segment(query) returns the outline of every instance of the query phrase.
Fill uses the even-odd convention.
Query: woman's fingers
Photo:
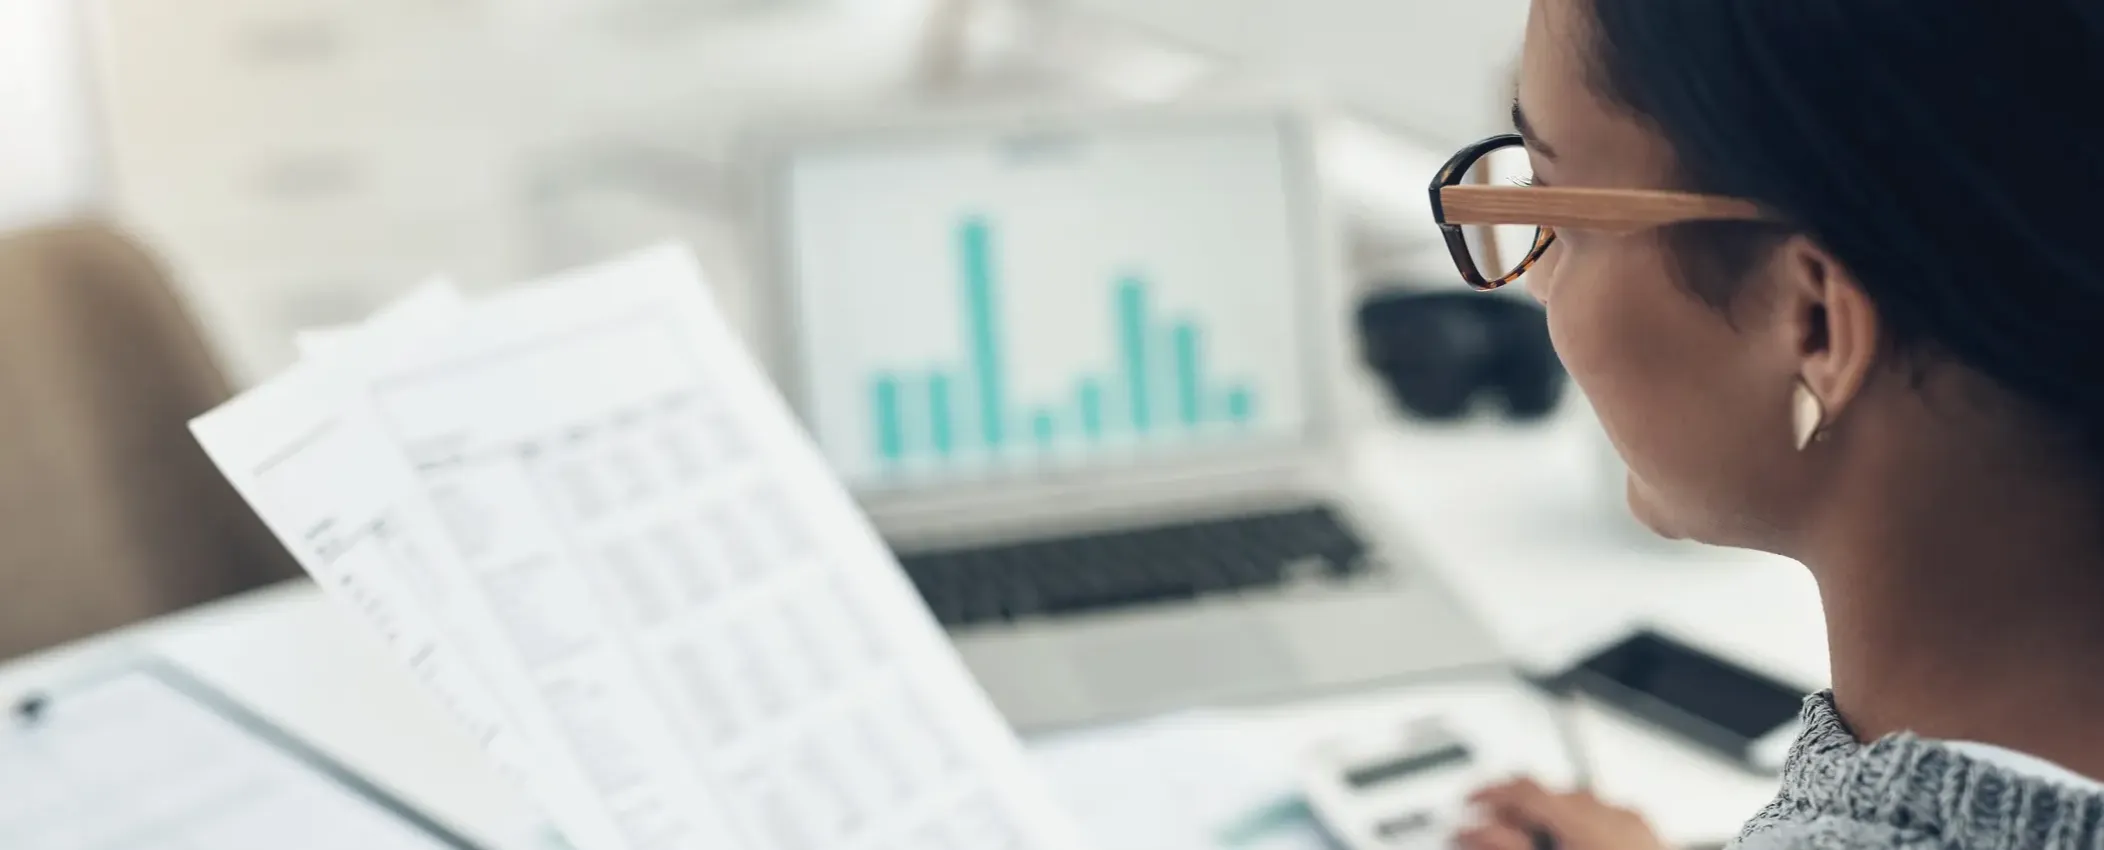
[[[1531,834],[1513,826],[1505,824],[1492,824],[1464,830],[1456,835],[1455,843],[1462,850],[1535,850],[1535,842]]]
[[[1553,838],[1555,845],[1565,850],[1661,850],[1664,846],[1642,817],[1631,810],[1610,805],[1587,792],[1563,794],[1552,792],[1531,780],[1522,779],[1486,788],[1471,796],[1471,802],[1485,811],[1491,823],[1466,833],[1462,846],[1474,850],[1535,850],[1537,836]]]
[[[1568,814],[1570,807],[1568,798],[1552,793],[1531,779],[1520,779],[1483,789],[1470,797],[1471,801],[1490,809],[1497,819],[1516,827],[1538,827],[1553,833],[1563,833],[1570,827]]]

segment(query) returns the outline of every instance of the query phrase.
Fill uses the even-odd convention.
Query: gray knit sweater
[[[1946,746],[1901,733],[1864,746],[1846,727],[1828,693],[1808,699],[1803,713],[1804,729],[1785,766],[1781,794],[1748,823],[1734,847],[1744,850],[2104,850],[2104,795],[2067,788],[1973,759]]]

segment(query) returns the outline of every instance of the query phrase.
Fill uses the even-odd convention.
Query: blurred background
[[[442,270],[470,288],[528,276],[673,236],[697,246],[734,310],[746,303],[748,201],[739,143],[756,129],[824,116],[877,114],[938,104],[1134,103],[1276,92],[1322,105],[1323,166],[1343,204],[1359,282],[1453,277],[1426,217],[1424,183],[1449,151],[1501,125],[1526,5],[1522,0],[1230,0],[196,0],[0,0],[0,227],[89,214],[115,220],[163,258],[237,383],[248,383],[289,361],[293,329],[353,319],[427,274]]]

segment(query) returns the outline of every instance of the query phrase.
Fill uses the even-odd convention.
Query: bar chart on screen
[[[959,333],[966,361],[929,370],[881,369],[869,379],[873,448],[886,463],[897,464],[921,457],[949,457],[969,452],[991,455],[1042,453],[1058,450],[1063,444],[1194,436],[1249,424],[1257,409],[1256,393],[1249,386],[1216,379],[1207,368],[1205,327],[1195,318],[1177,316],[1162,305],[1147,279],[1137,275],[1108,275],[1101,285],[1102,318],[1116,344],[1097,359],[1104,369],[1074,375],[1063,398],[1025,399],[1013,390],[1005,362],[1010,345],[997,308],[1002,298],[996,224],[986,216],[962,216],[956,230],[959,297],[964,321]]]
[[[1202,452],[1228,453],[1301,436],[1308,418],[1301,330],[1307,247],[1278,126],[1262,120],[1238,120],[1138,129],[1097,128],[1071,134],[972,137],[828,148],[801,163],[791,177],[787,210],[798,338],[798,384],[809,425],[836,471],[857,486],[908,485],[1139,463]]]

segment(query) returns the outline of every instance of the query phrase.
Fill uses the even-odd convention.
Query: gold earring
[[[1827,413],[1823,403],[1806,382],[1800,379],[1796,385],[1793,397],[1793,424],[1796,450],[1803,451],[1818,437],[1825,424]]]

